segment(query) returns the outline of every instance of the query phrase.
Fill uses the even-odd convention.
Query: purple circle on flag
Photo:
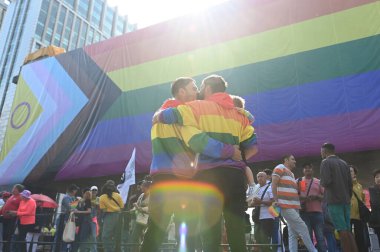
[[[21,128],[28,120],[30,116],[31,107],[29,103],[25,102],[21,102],[23,103],[18,104],[12,113],[10,123],[12,128],[17,129]],[[14,122],[14,116],[17,110],[18,110],[23,107],[24,105],[27,109],[27,114],[25,118],[22,122],[17,125]]]

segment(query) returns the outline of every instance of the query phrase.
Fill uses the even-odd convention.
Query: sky
[[[227,1],[228,0],[108,0],[108,4],[112,6],[118,6],[119,13],[123,15],[128,15],[129,22],[133,23],[137,23],[139,28],[145,27],[164,21],[177,17],[196,12],[207,8],[214,5]]]

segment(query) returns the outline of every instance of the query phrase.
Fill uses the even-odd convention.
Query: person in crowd
[[[34,228],[36,216],[36,204],[35,200],[31,198],[31,192],[28,190],[24,190],[20,193],[21,199],[17,212],[12,210],[8,213],[14,216],[17,216],[19,220],[17,228],[18,228],[18,237],[17,241],[20,242],[17,247],[19,252],[26,252],[26,236],[28,232],[32,232]]]
[[[206,156],[218,159],[227,159],[232,158],[241,159],[241,153],[237,146],[226,144],[210,137],[199,129],[193,127],[178,125],[170,125],[162,123],[154,123],[152,127],[152,151],[153,155],[150,173],[153,178],[155,187],[168,183],[174,182],[187,183],[195,174],[199,158],[201,153]],[[187,251],[194,251],[194,237],[196,226],[196,221],[187,216],[195,215],[187,208],[185,209],[181,208],[182,202],[175,197],[163,196],[164,190],[157,193],[153,191],[150,197],[150,210],[151,216],[158,216],[159,221],[154,222],[150,220],[144,239],[142,246],[142,251],[152,251],[156,250],[164,240],[166,227],[169,222],[172,213],[175,213],[177,223],[186,223],[189,235],[186,238],[186,247]],[[196,99],[198,90],[193,79],[186,77],[180,77],[173,82],[171,86],[171,91],[173,98],[166,101],[164,103],[156,114],[165,109],[174,109]],[[170,205],[172,209],[169,210],[162,207]],[[165,204],[157,199],[165,198]],[[176,228],[180,228],[178,224]]]
[[[254,211],[252,215],[255,224],[254,229],[255,239],[258,244],[270,244],[273,232],[273,228],[274,218],[268,211],[268,207],[272,205],[273,201],[273,196],[272,191],[271,184],[267,184],[267,176],[265,172],[259,172],[257,175],[257,179],[259,186],[259,188],[253,200]],[[277,251],[277,247],[272,249],[268,246],[262,246],[261,250],[266,252],[273,251]]]
[[[113,252],[119,250],[120,242],[120,231],[121,233],[120,224],[120,215],[121,211],[124,207],[124,203],[120,195],[117,191],[115,184],[109,181],[102,187],[102,194],[99,199],[99,207],[103,214],[102,240],[104,248],[104,252]]]
[[[375,234],[377,235],[378,241],[378,247],[380,247],[380,169],[376,169],[373,174],[374,180],[374,185],[369,188],[370,200],[371,210],[371,214],[370,225],[374,230]]]
[[[322,201],[322,207],[324,218],[324,224],[323,231],[327,246],[327,251],[330,252],[339,252],[341,251],[338,245],[338,243],[335,236],[335,228],[330,215],[328,211],[328,209],[326,201]]]
[[[304,177],[298,179],[298,189],[301,205],[301,209],[300,214],[305,223],[308,227],[311,239],[313,239],[313,232],[315,236],[317,241],[317,247],[319,252],[326,252],[327,249],[323,233],[324,221],[322,206],[322,203],[324,191],[323,187],[321,187],[319,179],[313,176],[313,165],[310,163],[306,163],[302,165]]]
[[[30,252],[28,251],[36,252],[39,239],[41,235],[41,231],[43,227],[46,227],[49,221],[49,218],[51,218],[51,211],[50,213],[48,209],[42,207],[43,203],[42,201],[36,201],[36,215],[35,224],[32,231],[28,232],[26,236],[27,246],[27,251]],[[31,251],[29,248],[32,243],[33,245]]]
[[[141,186],[142,190],[142,194],[139,197],[136,203],[134,203],[134,210],[136,214],[136,223],[133,230],[132,231],[131,239],[131,243],[140,245],[141,241],[142,241],[143,235],[147,226],[149,215],[149,205],[150,191],[150,187],[152,183],[151,181],[143,181]],[[139,250],[134,250],[137,251]]]
[[[75,196],[79,189],[79,187],[74,184],[72,184],[67,187],[66,193],[63,198],[61,204],[61,211],[58,216],[56,222],[56,234],[55,232],[53,251],[58,252],[62,251],[63,252],[68,250],[69,243],[64,242],[62,240],[64,228],[69,217],[71,210],[72,210],[71,205],[76,199]]]
[[[365,202],[365,195],[363,191],[362,185],[358,182],[357,177],[358,169],[354,166],[350,164],[350,172],[352,180],[353,185],[351,201],[351,207],[350,216],[351,226],[353,231],[356,243],[360,252],[368,251],[369,243],[368,229],[367,225],[364,221],[360,219],[359,210],[359,202],[357,201]]]
[[[245,174],[248,186],[247,197],[247,202],[251,201],[255,194],[256,185],[254,180],[254,176],[252,171],[248,165],[246,166],[245,167]],[[230,95],[233,101],[235,107],[239,109],[240,112],[246,115],[249,120],[252,125],[254,121],[254,119],[253,115],[249,112],[245,110],[245,101],[242,97],[234,95]],[[242,150],[242,156],[243,160],[247,163],[244,150]]]
[[[320,168],[320,183],[325,189],[325,194],[324,199],[327,202],[330,215],[336,229],[339,233],[341,245],[344,252],[356,252],[358,249],[354,238],[351,229],[350,219],[352,190],[353,186],[349,168],[346,162],[335,155],[335,146],[330,143],[324,143],[321,148],[321,155],[323,159]]]
[[[316,251],[315,247],[310,238],[308,229],[305,223],[301,218],[299,214],[300,204],[298,192],[298,187],[292,171],[296,168],[296,161],[293,155],[289,154],[282,158],[283,163],[276,166],[272,175],[272,191],[276,206],[277,204],[281,209],[281,214],[288,224],[289,240],[289,250],[292,252],[297,251],[298,247],[297,236],[300,236],[308,251]]]
[[[5,203],[11,195],[9,192],[3,191],[5,192],[1,192],[0,197],[0,210],[1,212],[1,208],[5,205]],[[0,224],[0,251],[3,251],[3,229],[2,216],[0,216],[1,219]]]
[[[17,211],[19,207],[21,200],[21,198],[20,193],[24,190],[24,186],[20,184],[15,184],[17,185],[14,185],[12,190],[12,194],[1,209],[0,214],[3,215],[3,241],[6,242],[3,246],[3,252],[7,252],[11,251],[11,242],[14,236],[16,225],[16,216],[10,214],[10,211]]]
[[[94,238],[95,242],[97,241],[97,237],[99,234],[99,229],[100,231],[98,220],[98,216],[100,215],[99,204],[98,189],[98,187],[96,186],[91,186],[90,191],[91,189],[91,216],[92,220],[91,225],[91,229],[92,237]],[[92,246],[92,251],[97,251],[97,246],[98,245],[94,244]]]
[[[238,145],[243,148],[247,159],[249,159],[257,152],[256,145],[256,137],[254,130],[246,116],[241,113],[235,108],[231,96],[226,93],[227,83],[222,76],[212,75],[205,78],[202,82],[199,95],[200,100],[186,103],[175,108],[169,108],[159,112],[156,117],[159,122],[167,124],[176,124],[195,128],[204,132],[208,132],[222,142]],[[200,154],[197,165],[198,171],[195,179],[200,182],[218,188],[224,197],[224,203],[220,209],[224,216],[229,244],[231,251],[246,251],[245,238],[245,212],[246,204],[245,199],[246,195],[245,176],[244,171],[245,163],[232,158],[232,154],[233,148],[229,147],[229,156],[214,158]],[[209,223],[210,228],[206,228],[203,233],[203,241],[204,251],[217,251],[220,245],[221,235],[219,221],[213,224]],[[221,213],[216,216],[214,212],[207,211],[210,207],[205,207],[207,217],[203,222],[213,219],[208,217],[222,217]],[[191,142],[199,137],[198,133],[188,136],[186,142]],[[221,126],[223,129],[221,133]]]
[[[74,210],[77,220],[77,225],[79,229],[78,234],[78,239],[75,240],[79,243],[79,250],[81,252],[83,251],[88,252],[94,252],[94,247],[92,243],[96,243],[96,236],[91,232],[92,226],[92,220],[91,216],[92,210],[92,202],[91,204],[92,196],[90,190],[85,190],[82,198],[79,202],[76,209]]]

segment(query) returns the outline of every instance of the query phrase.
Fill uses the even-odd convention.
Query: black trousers
[[[271,244],[271,239],[273,234],[274,220],[275,219],[260,219],[259,222],[255,223],[254,233],[256,241],[259,244]],[[265,251],[268,252],[274,250],[272,251],[277,251],[277,247],[273,247],[273,249],[269,246],[263,246],[261,250],[261,251]]]
[[[363,221],[354,219],[351,219],[351,226],[353,226],[353,229],[356,243],[359,251],[362,252],[366,252],[368,251],[369,243],[369,238],[368,229],[367,225]]]
[[[9,252],[10,250],[10,242],[15,231],[16,225],[16,220],[15,218],[7,219],[3,218],[3,241],[7,241],[3,246],[3,251],[5,252]]]
[[[17,239],[18,240],[16,241],[21,242],[17,244],[18,251],[22,252],[26,252],[27,251],[26,242],[26,237],[27,233],[33,231],[34,229],[34,224],[23,225],[19,224],[18,226],[19,234]]]
[[[220,221],[212,221],[216,223],[208,223],[209,220],[214,220],[216,216],[220,220],[222,216],[221,213],[223,213],[228,241],[232,252],[247,252],[245,237],[245,212],[247,208],[247,204],[245,201],[245,177],[243,171],[232,167],[218,167],[215,168],[199,172],[196,177],[197,181],[216,187],[222,195],[224,201],[219,212],[212,208],[213,203],[206,200],[204,207],[205,214],[204,218],[201,222],[204,226],[202,234],[203,250],[205,252],[215,252],[220,251],[221,235],[221,230]]]

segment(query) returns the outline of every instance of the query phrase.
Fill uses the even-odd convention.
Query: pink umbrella
[[[47,196],[42,194],[32,194],[31,197],[32,198],[36,201],[38,201],[42,202],[39,206],[45,208],[57,208],[58,206],[56,202],[54,200]]]

